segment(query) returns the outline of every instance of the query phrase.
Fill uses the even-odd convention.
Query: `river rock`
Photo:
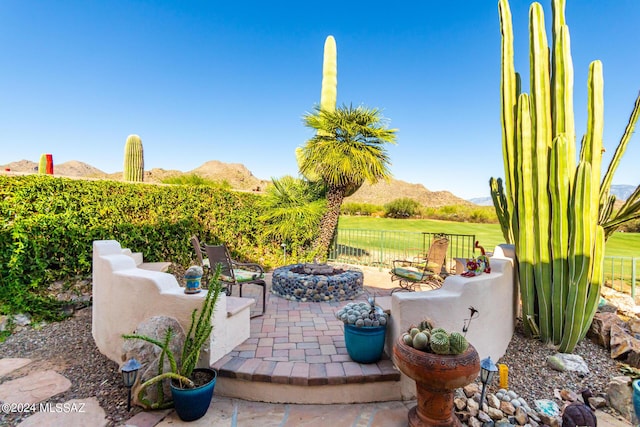
[[[487,414],[492,420],[496,421],[500,420],[505,417],[502,411],[498,409],[493,407],[489,407],[488,410]]]
[[[491,407],[498,409],[500,408],[500,400],[493,394],[488,394],[486,397],[487,404]]]
[[[474,417],[478,415],[479,409],[479,403],[477,402],[473,399],[468,399],[467,402],[467,411]]]
[[[457,397],[454,400],[454,404],[455,408],[459,411],[461,411],[465,409],[467,405],[466,399],[465,399]]]
[[[525,410],[520,407],[515,409],[515,418],[519,425],[524,425],[528,423],[529,421],[529,417],[525,411]]]
[[[515,408],[512,404],[512,403],[505,401],[501,401],[499,409],[506,415],[514,415],[515,413]]]
[[[467,386],[463,387],[464,394],[469,398],[473,397],[476,393],[480,393],[480,388],[478,384],[474,382],[475,383],[468,384]]]

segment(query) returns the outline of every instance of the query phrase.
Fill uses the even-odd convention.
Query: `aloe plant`
[[[142,142],[138,135],[130,135],[126,141],[124,153],[124,161],[123,178],[125,181],[136,182],[142,182],[144,178],[144,162]]]
[[[573,108],[573,68],[571,56],[569,31],[565,18],[565,0],[553,0],[552,47],[548,47],[542,5],[533,2],[529,10],[530,77],[531,94],[520,93],[520,77],[514,70],[511,14],[508,0],[498,0],[502,39],[501,96],[502,142],[506,182],[492,178],[490,184],[494,204],[505,239],[516,245],[517,275],[520,285],[523,317],[526,331],[546,342],[554,342],[562,352],[571,352],[589,328],[599,300],[605,240],[622,223],[640,217],[640,185],[619,211],[613,212],[614,197],[609,194],[612,177],[631,137],[640,111],[640,95],[636,101],[628,125],[605,175],[601,181],[603,118],[603,82],[601,61],[590,63],[588,81],[588,116],[586,132],[582,140],[579,157],[576,162],[576,138]]]

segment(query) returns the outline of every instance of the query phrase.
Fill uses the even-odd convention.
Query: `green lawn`
[[[451,234],[474,234],[479,242],[486,250],[491,251],[496,245],[504,242],[500,228],[498,224],[480,224],[420,219],[402,219],[380,218],[361,216],[340,216],[339,229],[355,229],[424,232],[443,232]],[[631,257],[640,257],[640,233],[616,233],[607,241],[606,256]]]

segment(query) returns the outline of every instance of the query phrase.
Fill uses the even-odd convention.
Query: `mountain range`
[[[632,185],[611,185],[610,194],[616,196],[617,202],[621,202],[626,200],[634,191],[636,187]],[[482,206],[489,206],[493,205],[492,197],[485,197],[475,198],[469,199],[468,201],[474,204]]]
[[[428,207],[436,207],[448,205],[470,205],[471,203],[447,191],[430,191],[421,184],[414,184],[399,180],[392,179],[372,185],[366,183],[353,195],[345,199],[345,202],[364,203],[382,205],[399,198],[411,198],[416,200],[422,205]],[[151,183],[159,183],[168,178],[177,176],[195,174],[216,181],[227,181],[233,189],[258,191],[263,190],[269,185],[270,181],[258,179],[243,164],[227,163],[213,160],[207,162],[195,169],[186,172],[156,168],[145,171],[144,180]],[[100,179],[122,180],[122,172],[108,174],[88,164],[75,160],[54,165],[54,175],[61,176]],[[38,164],[27,159],[0,166],[5,173],[35,173],[38,169]]]

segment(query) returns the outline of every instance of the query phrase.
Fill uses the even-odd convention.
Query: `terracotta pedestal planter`
[[[480,370],[480,364],[479,355],[472,345],[463,353],[458,355],[441,355],[424,352],[405,345],[400,338],[395,344],[393,351],[396,364],[401,371],[416,382],[417,394],[417,405],[409,411],[409,426],[413,427],[432,426],[458,426],[462,425],[453,412],[454,405],[453,401],[455,389],[463,387],[476,379]]]

